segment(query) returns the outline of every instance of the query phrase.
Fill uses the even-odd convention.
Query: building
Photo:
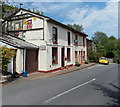
[[[87,39],[87,51],[90,50],[96,51],[96,44],[91,40]]]
[[[12,15],[6,19],[5,20],[4,22],[6,26],[7,27],[6,32],[24,40],[27,42],[31,43],[38,46],[39,48],[35,53],[31,50],[26,53],[31,53],[30,55],[26,54],[26,58],[28,58],[32,63],[35,58],[38,62],[38,63],[35,67],[33,63],[29,69],[29,71],[31,71],[33,66],[35,69],[38,64],[38,69],[37,67],[36,71],[43,72],[50,72],[58,70],[62,68],[62,69],[70,67],[76,64],[75,63],[75,62],[79,62],[79,63],[83,64],[86,59],[87,61],[87,48],[86,39],[87,35],[65,25],[57,21],[46,16],[35,13],[31,11],[26,10],[26,9],[21,8]],[[17,71],[20,72],[21,72],[21,70]],[[35,56],[37,57],[32,57]]]
[[[7,64],[11,66],[7,67],[11,69],[9,70],[8,68],[8,72],[14,73],[12,72],[16,71],[20,73],[21,71],[25,71],[34,72],[38,70],[38,59],[36,58],[37,56],[38,51],[39,47],[35,45],[25,41],[22,39],[15,37],[12,35],[6,33],[2,33],[0,37],[0,39],[2,43],[1,45],[5,45],[9,48],[14,48],[12,49],[16,51],[16,54],[14,58],[13,57],[11,63]]]

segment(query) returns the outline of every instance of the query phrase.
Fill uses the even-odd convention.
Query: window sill
[[[58,44],[58,42],[53,42],[53,44]]]
[[[58,64],[58,62],[53,62],[52,65]]]
[[[67,62],[71,62],[70,58],[69,60],[68,58]]]

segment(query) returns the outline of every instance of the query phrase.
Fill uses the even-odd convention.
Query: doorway
[[[38,71],[38,50],[32,49],[27,49],[26,52],[26,66],[25,70],[29,72],[30,73]]]
[[[65,48],[61,48],[61,67],[64,67],[65,66],[65,62],[64,55]]]

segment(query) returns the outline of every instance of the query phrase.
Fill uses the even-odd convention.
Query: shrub
[[[15,51],[11,48],[7,48],[7,46],[0,46],[0,51],[1,59],[2,59],[0,63],[2,64],[2,72],[4,72],[3,74],[7,74],[6,75],[8,74],[6,73],[5,72],[7,72],[7,68],[7,64],[11,62],[10,61],[15,55]]]
[[[81,65],[77,62],[75,62],[75,66],[79,66]]]
[[[87,60],[85,60],[85,64],[89,64],[90,62]]]

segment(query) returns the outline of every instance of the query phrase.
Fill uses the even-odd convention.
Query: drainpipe
[[[23,49],[23,71],[25,71],[25,67],[26,57],[26,49]]]

